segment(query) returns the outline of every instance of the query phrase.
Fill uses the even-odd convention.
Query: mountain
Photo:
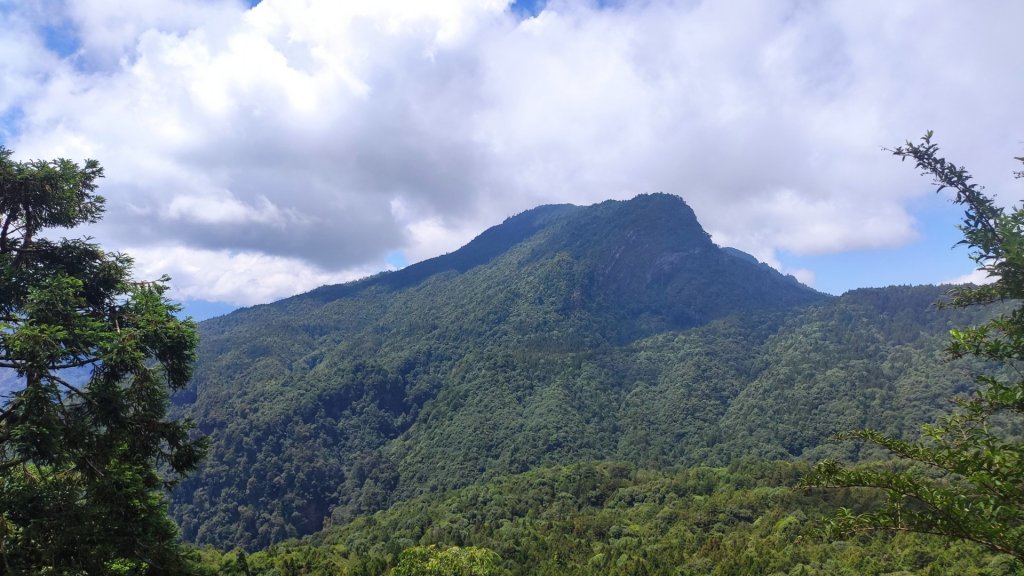
[[[18,375],[16,370],[9,368],[0,368],[0,406],[3,406],[11,395],[25,388],[25,378]],[[88,382],[93,369],[89,366],[62,369],[59,373],[64,380],[74,385],[83,385]]]
[[[22,380],[13,369],[0,369],[0,405],[4,404],[6,400],[10,395],[24,387]]]
[[[715,246],[681,198],[656,194],[587,206],[543,206],[507,219],[455,252],[400,270],[246,309],[202,323],[198,368],[191,387],[175,398],[178,414],[193,418],[214,443],[208,461],[172,495],[172,511],[188,541],[251,549],[316,531],[421,495],[457,488],[546,465],[612,459],[650,468],[728,464],[742,458],[861,457],[859,446],[826,443],[835,431],[869,425],[895,433],[908,433],[943,407],[942,399],[966,387],[967,376],[938,362],[947,329],[976,321],[984,311],[936,311],[930,306],[943,292],[935,287],[864,290],[834,298],[815,292],[741,252]]]

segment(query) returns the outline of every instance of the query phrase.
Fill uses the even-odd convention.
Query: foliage
[[[182,389],[191,377],[197,341],[195,324],[175,318],[178,308],[165,299],[166,277],[155,282],[132,282],[129,257],[104,251],[88,239],[53,239],[53,232],[100,220],[105,200],[94,192],[103,169],[91,159],[82,166],[68,160],[15,162],[9,149],[0,151],[0,367],[18,374],[23,386],[0,403],[0,571],[11,573],[101,574],[110,573],[181,572],[186,568],[176,541],[177,530],[167,515],[164,488],[196,466],[206,443],[189,437],[189,424],[166,419],[170,389]],[[160,465],[170,476],[157,472]]]
[[[500,567],[501,558],[494,552],[485,548],[456,546],[440,549],[435,545],[411,547],[401,552],[398,563],[391,573],[394,576],[500,576],[508,573]]]
[[[619,405],[637,381],[617,366],[619,357],[630,358],[632,344],[645,337],[708,325],[739,311],[761,316],[828,298],[774,271],[724,251],[712,244],[687,205],[674,196],[653,195],[588,207],[544,207],[513,217],[452,254],[354,283],[323,288],[270,305],[254,307],[203,323],[196,375],[188,390],[175,397],[181,414],[192,417],[214,441],[209,460],[174,493],[173,511],[187,540],[250,550],[318,530],[325,521],[342,522],[428,490],[460,486],[497,474],[522,471],[541,463],[613,457],[619,452],[616,417],[606,407]],[[746,362],[746,353],[730,345],[730,354]],[[753,339],[768,337],[758,324]]]
[[[898,435],[915,432],[918,421],[933,419],[943,398],[968,389],[971,380],[942,369],[938,360],[949,327],[986,320],[989,309],[935,310],[931,304],[944,291],[936,287],[899,287],[854,291],[836,299],[817,294],[779,274],[712,245],[690,211],[678,198],[657,195],[587,207],[548,207],[514,217],[453,254],[396,272],[240,311],[202,323],[199,361],[193,383],[176,397],[179,413],[193,417],[214,442],[209,460],[174,493],[173,512],[187,541],[252,551],[365,515],[428,492],[447,490],[544,465],[613,459],[653,468],[703,464],[723,466],[746,456],[773,458],[870,457],[878,454],[858,444],[821,445],[841,429],[870,426]]]
[[[972,544],[949,545],[937,538],[915,535],[864,534],[841,542],[826,542],[816,535],[816,525],[838,504],[860,509],[873,505],[871,495],[852,493],[803,493],[790,488],[809,467],[798,463],[746,461],[727,468],[693,467],[670,473],[639,469],[622,462],[588,462],[565,467],[545,467],[444,493],[425,495],[299,541],[287,541],[247,556],[247,567],[251,576],[318,574],[341,576],[396,574],[406,560],[435,558],[440,551],[477,549],[507,574],[521,575],[764,574],[852,575],[885,573],[990,575],[1011,574],[1014,566]],[[230,576],[244,574],[235,566],[236,552],[221,554],[206,550],[206,568]]]
[[[1008,213],[982,192],[965,169],[941,158],[929,132],[919,144],[908,142],[892,152],[902,159],[913,159],[917,167],[933,177],[939,190],[950,189],[955,195],[953,201],[966,209],[960,230],[976,264],[994,280],[990,285],[957,287],[952,292],[949,306],[962,307],[1008,301],[1013,308],[977,326],[952,330],[947,352],[952,358],[971,357],[1015,369],[1001,372],[986,371],[977,376],[977,392],[957,399],[955,410],[936,424],[924,425],[921,440],[905,441],[868,428],[843,435],[882,446],[905,461],[900,464],[846,467],[833,460],[823,461],[803,482],[808,486],[870,487],[884,491],[887,498],[877,510],[857,514],[843,508],[834,520],[832,530],[843,533],[877,529],[930,533],[979,543],[993,550],[1024,560],[1024,447],[1020,435],[1024,412],[1024,382],[1015,370],[1024,358],[1024,280],[1024,208],[1014,208]]]

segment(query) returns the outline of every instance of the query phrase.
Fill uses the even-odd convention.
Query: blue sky
[[[963,211],[946,199],[934,195],[911,202],[908,208],[917,225],[918,237],[904,244],[877,249],[853,250],[827,254],[801,255],[781,251],[779,258],[785,268],[813,270],[815,277],[815,286],[818,290],[837,295],[855,287],[875,287],[892,285],[937,283],[958,279],[971,269],[967,248],[958,244],[961,238],[958,228]]]
[[[522,17],[533,17],[542,12],[546,4],[546,0],[515,0],[510,5],[510,10]]]
[[[172,275],[174,294],[198,318],[399,267],[455,249],[503,218],[541,204],[569,202],[582,205],[654,191],[678,194],[690,204],[717,243],[741,249],[823,291],[837,294],[856,287],[940,282],[965,277],[973,269],[963,249],[954,250],[959,212],[911,168],[882,150],[933,129],[944,152],[1006,202],[1019,200],[1021,183],[1011,177],[1024,140],[1016,110],[1024,99],[1024,79],[1012,73],[1023,50],[1024,3],[1008,0],[971,4],[950,0],[889,3],[734,0],[544,1],[471,0],[344,2],[325,0],[152,0],[128,4],[103,0],[49,3],[0,1],[0,141],[20,158],[98,158],[108,173],[101,187],[110,207],[104,221],[86,232],[108,247],[134,255],[139,276]]]

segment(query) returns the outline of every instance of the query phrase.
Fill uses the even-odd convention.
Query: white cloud
[[[589,203],[659,190],[684,196],[717,242],[735,246],[777,266],[779,253],[816,254],[903,244],[915,238],[915,224],[904,206],[927,191],[928,183],[878,149],[935,129],[947,155],[969,166],[990,191],[1013,200],[1010,157],[1021,154],[1017,111],[1024,89],[1014,58],[1024,51],[1024,3],[1006,0],[976,5],[950,0],[889,3],[650,0],[603,9],[582,0],[554,1],[538,17],[518,20],[501,1],[339,2],[331,0],[265,0],[250,10],[239,1],[66,2],[55,7],[0,1],[0,133],[20,157],[97,157],[107,169],[108,217],[94,234],[115,249],[132,248],[142,266],[161,261],[158,246],[175,245],[224,272],[214,280],[200,273],[177,274],[180,291],[196,297],[251,303],[257,283],[271,283],[264,297],[287,294],[357,270],[371,270],[397,249],[413,261],[452,249],[507,215],[547,202]],[[44,50],[43,27],[57,22],[76,34],[79,52],[63,60]],[[244,271],[254,257],[306,270],[299,274],[256,278]]]
[[[30,23],[21,15],[0,10],[0,29],[5,30],[0,36],[0,83],[0,118],[39,91],[46,82],[51,71],[60,66],[58,59],[46,51],[41,39],[32,33]],[[0,143],[8,139],[10,129],[0,123]]]
[[[996,279],[989,276],[984,270],[975,270],[971,272],[954,278],[941,281],[940,284],[972,284],[981,285],[993,283]]]
[[[293,216],[281,210],[265,197],[258,197],[253,205],[243,203],[228,192],[215,196],[210,195],[194,196],[174,196],[167,207],[165,217],[174,220],[184,220],[206,224],[266,224],[276,228],[285,228],[291,220],[298,220],[302,216]]]
[[[814,287],[816,278],[813,271],[805,269],[795,269],[787,272],[795,277],[800,282],[807,286]]]
[[[388,267],[382,261],[366,267],[358,267],[332,272],[324,272],[299,259],[285,258],[253,252],[232,252],[225,250],[199,250],[180,245],[127,247],[127,251],[136,259],[136,276],[145,279],[157,278],[164,274],[172,276],[170,296],[175,299],[198,299],[225,302],[241,306],[264,303],[324,285],[346,282],[367,276]]]

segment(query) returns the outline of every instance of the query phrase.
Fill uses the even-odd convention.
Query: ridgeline
[[[936,287],[865,289],[830,298],[736,250],[715,246],[682,199],[662,193],[588,206],[544,206],[513,216],[453,253],[348,284],[327,286],[272,304],[253,307],[202,323],[198,370],[190,388],[174,397],[177,413],[193,418],[214,443],[208,461],[173,493],[172,511],[187,541],[253,550],[350,522],[398,504],[545,468],[602,460],[667,474],[694,466],[727,466],[750,460],[872,457],[858,444],[829,442],[834,432],[867,426],[906,435],[947,407],[945,399],[968,388],[971,377],[940,359],[948,329],[983,320],[985,310],[937,311],[932,305],[944,292]]]

